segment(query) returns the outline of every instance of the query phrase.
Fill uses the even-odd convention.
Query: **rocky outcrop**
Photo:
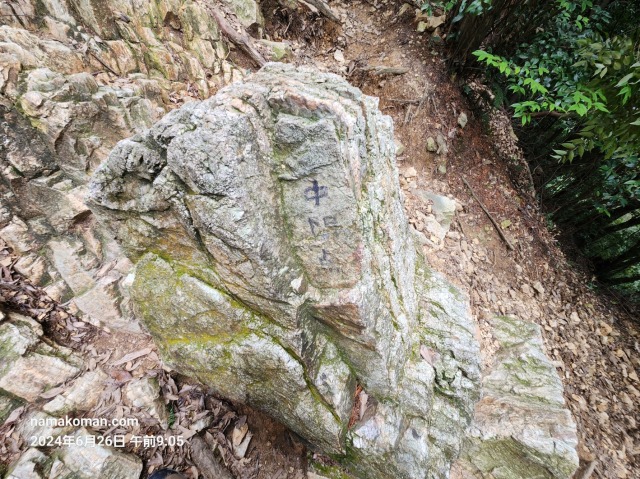
[[[554,392],[553,417],[560,429],[541,417],[535,389],[509,395],[486,378],[507,379],[518,348],[507,348],[503,359],[481,379],[475,329],[465,297],[424,264],[406,227],[398,186],[391,121],[379,113],[375,102],[337,77],[272,65],[245,84],[238,84],[201,103],[192,103],[157,121],[186,99],[206,98],[242,74],[226,60],[228,51],[205,1],[171,0],[132,3],[113,0],[22,0],[0,3],[0,110],[3,141],[0,147],[0,236],[18,256],[15,269],[84,321],[116,330],[139,331],[130,299],[173,367],[215,388],[221,394],[265,410],[364,477],[445,477],[454,458],[468,475],[509,471],[509,477],[528,477],[526,471],[552,461],[551,477],[565,477],[574,462],[572,424],[563,407],[552,368],[540,375],[532,368],[533,382],[547,380]],[[79,356],[42,340],[41,325],[16,314],[0,322],[0,422],[25,405],[24,417],[15,427],[25,443],[33,435],[83,435],[84,430],[31,428],[29,418],[44,419],[91,410],[108,376],[99,368],[86,371]],[[32,447],[9,467],[10,477],[139,477],[141,461],[108,449],[59,448],[46,454]],[[127,384],[121,400],[165,425],[168,420],[155,382],[142,378]],[[432,198],[434,215],[421,218],[417,241],[435,246],[447,230],[454,204]],[[258,37],[263,19],[254,0],[224,0],[222,8]],[[292,55],[289,46],[261,39],[256,45],[267,57],[278,60]],[[105,227],[85,204],[88,178],[102,162],[92,194]],[[123,244],[137,265],[135,277],[119,246]],[[539,342],[532,340],[535,358],[544,358]]]
[[[123,299],[122,281],[131,265],[122,255],[117,244],[94,220],[84,201],[89,173],[103,160],[118,141],[150,126],[187,93],[207,95],[235,76],[234,69],[224,60],[226,49],[213,19],[199,4],[191,2],[146,3],[135,8],[125,2],[76,2],[70,7],[67,2],[50,1],[38,2],[21,1],[17,4],[0,4],[0,51],[0,109],[3,142],[0,146],[0,236],[20,257],[16,269],[36,285],[43,286],[54,300],[71,301],[73,310],[91,323],[135,330],[137,326]]]
[[[108,376],[99,368],[84,372],[83,358],[75,352],[45,337],[41,324],[28,317],[12,312],[7,314],[0,312],[0,420],[4,427],[15,431],[2,447],[4,452],[15,449],[21,444],[26,450],[6,469],[0,462],[0,474],[9,479],[73,478],[78,479],[138,479],[142,470],[142,462],[138,457],[99,443],[96,439],[96,433],[67,424],[68,419],[91,409],[95,406]],[[46,453],[35,446],[48,445]]]
[[[17,5],[6,3],[0,4],[0,24],[7,25],[0,28],[0,53],[5,61],[9,59],[23,67],[30,68],[45,62],[52,71],[68,74],[87,70],[89,66],[96,70],[106,70],[119,76],[140,73],[150,78],[167,80],[177,87],[179,83],[192,82],[202,96],[206,96],[220,87],[223,74],[230,75],[233,67],[225,60],[228,50],[215,21],[203,3],[190,0],[162,0],[136,3],[113,0],[82,0],[71,2],[55,0],[36,1],[24,0]],[[256,2],[251,0],[227,2],[229,10],[245,22],[262,22]],[[64,51],[70,47],[78,57],[72,62],[66,62]],[[38,39],[30,32],[42,32]]]
[[[97,211],[138,263],[131,293],[138,311],[171,365],[182,373],[196,377],[225,396],[269,412],[318,447],[355,466],[369,477],[419,477],[425,469],[443,478],[457,452],[479,392],[478,349],[467,304],[461,294],[427,269],[414,250],[404,216],[394,161],[392,122],[380,114],[374,101],[336,76],[272,64],[246,82],[228,88],[206,102],[189,104],[167,116],[146,133],[120,143],[96,173],[90,192]],[[354,395],[359,384],[361,409],[354,411]]]
[[[551,361],[545,356],[540,326],[509,317],[494,317],[490,323],[498,348],[493,364],[483,374],[483,397],[476,407],[474,420],[467,437],[465,447],[457,467],[460,472],[453,477],[461,479],[491,477],[498,479],[511,479],[529,477],[548,479],[571,476],[578,465],[576,427],[564,401],[562,384]]]
[[[39,479],[50,478],[73,479],[139,479],[143,467],[141,460],[134,455],[123,453],[113,448],[100,445],[89,447],[84,445],[89,437],[94,437],[86,429],[80,429],[67,436],[73,444],[46,454],[36,448],[29,448],[8,471],[7,479]]]
[[[80,373],[81,360],[72,351],[62,347],[52,347],[41,339],[43,334],[42,327],[32,319],[12,312],[7,321],[0,324],[0,396],[31,402],[35,401],[41,394],[73,378]]]
[[[378,111],[377,102],[336,76],[272,63],[246,81],[226,88],[207,101],[190,103],[170,113],[148,130],[119,143],[95,174],[89,191],[93,209],[137,265],[130,292],[137,313],[156,340],[166,362],[181,373],[195,377],[224,396],[262,409],[352,469],[360,478],[445,478],[464,443],[480,449],[495,440],[488,425],[479,423],[467,442],[465,436],[481,396],[480,352],[466,296],[429,268],[416,250],[405,218],[395,162],[392,122]],[[565,462],[548,477],[570,477],[575,433],[570,420],[558,441],[566,440]],[[504,397],[488,378],[485,393]],[[505,357],[495,371],[510,371],[509,358]],[[553,453],[544,446],[536,449],[542,459]],[[496,462],[514,460],[505,453]],[[518,413],[529,414],[523,402]]]

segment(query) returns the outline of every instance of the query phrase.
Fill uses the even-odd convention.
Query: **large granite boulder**
[[[396,167],[392,121],[378,111],[377,102],[335,75],[271,63],[243,83],[233,84],[206,101],[190,103],[170,113],[146,132],[120,142],[96,172],[89,189],[93,211],[107,225],[137,265],[130,290],[135,310],[156,340],[165,361],[180,373],[195,377],[224,396],[265,411],[364,478],[445,478],[457,457],[481,393],[478,341],[466,296],[427,267],[413,244],[404,214]]]

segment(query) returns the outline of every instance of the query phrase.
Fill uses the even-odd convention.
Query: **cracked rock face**
[[[41,326],[30,318],[17,314],[11,313],[8,321],[0,323],[0,397],[4,397],[6,401],[11,399],[32,402],[36,400],[42,393],[71,379],[80,373],[81,360],[72,351],[62,347],[53,348],[41,340],[43,334]]]
[[[95,173],[89,191],[93,210],[110,229],[137,265],[130,293],[137,313],[153,335],[166,361],[179,372],[197,378],[224,396],[265,411],[364,478],[444,478],[458,455],[480,394],[479,348],[467,298],[426,266],[413,245],[405,219],[395,162],[392,120],[379,112],[377,102],[335,75],[271,63],[243,83],[232,85],[206,101],[189,103],[166,116],[147,131],[120,142]]]
[[[571,477],[578,464],[576,427],[566,406],[562,393],[562,384],[552,363],[545,355],[539,326],[509,317],[495,317],[490,322],[494,337],[499,345],[495,362],[483,375],[483,396],[476,406],[474,421],[468,433],[465,446],[458,464],[462,473],[452,479],[491,477],[497,479],[514,479],[526,477],[545,479]]]

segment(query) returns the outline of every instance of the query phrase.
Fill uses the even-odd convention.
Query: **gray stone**
[[[461,112],[457,120],[459,126],[463,129],[466,125],[468,121],[468,119],[466,113],[462,112]]]
[[[264,22],[259,4],[254,0],[223,0],[223,3],[229,7],[235,14],[239,21],[246,29],[256,25],[262,26]]]
[[[131,329],[130,321],[123,317],[118,307],[119,301],[119,293],[114,283],[108,280],[100,280],[93,288],[81,295],[74,298],[74,302],[82,312],[85,319],[89,322],[95,325],[105,325],[109,327],[123,327],[127,329]]]
[[[160,394],[160,389],[156,380],[148,377],[133,380],[127,383],[123,390],[125,403],[132,406],[146,410],[150,415],[158,420],[165,427],[167,427],[167,413],[166,408]]]
[[[439,155],[443,155],[447,153],[448,153],[448,146],[445,137],[440,133],[439,132],[436,136],[436,140],[438,147],[437,151],[435,152]]]
[[[51,414],[61,415],[75,410],[88,411],[94,407],[103,391],[104,384],[108,378],[107,374],[100,369],[86,372],[75,380],[66,390],[43,406],[43,410]]]
[[[72,431],[73,426],[59,425],[55,422],[59,419],[42,411],[30,410],[24,417],[16,429],[22,439],[25,443],[30,444],[33,439],[50,437],[55,438],[66,434]]]
[[[207,101],[189,104],[167,116],[146,133],[120,143],[96,173],[90,188],[94,210],[114,231],[137,264],[132,295],[137,311],[155,338],[165,360],[178,371],[195,376],[225,396],[263,409],[321,448],[371,478],[418,477],[425,468],[435,469],[437,477],[446,477],[448,465],[456,455],[479,391],[477,342],[469,331],[469,307],[459,307],[444,279],[429,273],[410,240],[400,194],[391,121],[377,110],[377,102],[333,75],[272,63],[243,84],[233,85]],[[366,390],[372,408],[347,432],[357,377]],[[421,344],[429,344],[442,358],[434,364],[425,363],[419,352]],[[457,424],[437,426],[440,417],[456,416]],[[432,324],[435,317],[447,323]],[[456,330],[456,340],[446,337]]]
[[[266,40],[260,40],[257,42],[265,52],[265,58],[271,61],[285,62],[289,60],[293,57],[293,51],[291,46],[289,42],[278,42]]]
[[[41,467],[47,460],[47,456],[36,448],[30,448],[25,451],[14,464],[10,466],[6,479],[45,479],[40,473]]]
[[[467,298],[441,276],[429,270],[413,243],[404,213],[396,163],[392,121],[379,112],[376,102],[337,76],[281,64],[269,64],[244,82],[231,85],[206,101],[189,103],[167,115],[149,130],[119,143],[94,175],[90,188],[91,209],[113,232],[137,266],[130,290],[134,308],[153,336],[165,362],[180,373],[197,378],[219,394],[267,412],[363,478],[445,478],[458,455],[480,395],[479,348]],[[350,425],[356,384],[363,388],[357,422]],[[441,220],[450,213],[444,200]]]
[[[28,254],[19,257],[14,266],[16,271],[30,280],[33,284],[43,284],[43,279],[47,277],[47,264],[43,258],[35,254]]]
[[[70,238],[61,238],[52,241],[48,244],[51,260],[57,271],[61,274],[62,278],[75,294],[81,294],[92,288],[95,284],[91,270],[91,266],[96,265],[95,261],[86,250],[83,243],[77,240]]]
[[[57,41],[45,40],[23,29],[2,25],[0,29],[0,53],[12,54],[18,61],[22,68],[29,69],[44,66],[68,74],[76,73],[84,70],[84,64],[81,55],[65,45]]]
[[[443,241],[450,228],[450,226],[455,216],[457,202],[454,200],[434,193],[429,191],[421,190],[412,190],[412,194],[418,197],[425,203],[431,204],[431,210],[432,214],[425,215],[418,212],[424,224],[425,229],[428,234],[434,236],[439,242]]]
[[[28,225],[18,217],[14,216],[9,223],[4,228],[0,229],[0,236],[13,250],[17,254],[23,254],[31,251],[37,243],[30,233],[29,230]]]
[[[491,322],[494,339],[501,345],[493,365],[483,374],[483,397],[476,407],[474,420],[462,455],[457,467],[466,473],[457,477],[485,477],[489,473],[497,479],[524,479],[534,477],[544,479],[566,478],[571,476],[578,466],[576,426],[566,406],[562,392],[562,384],[551,361],[545,356],[540,328],[536,325],[509,317],[494,317]]]
[[[0,391],[30,402],[34,401],[44,392],[70,379],[79,373],[79,360],[72,355],[69,351],[61,347],[55,349],[41,342],[39,337],[42,333],[40,326],[29,318],[17,316],[10,316],[13,321],[0,324]]]
[[[84,429],[80,429],[73,434],[74,440],[72,445],[61,448],[59,455],[61,461],[66,469],[73,474],[64,477],[83,479],[139,479],[143,468],[142,461],[135,455],[121,452],[116,449],[99,445],[88,447],[79,444],[86,444],[86,437],[94,434]]]

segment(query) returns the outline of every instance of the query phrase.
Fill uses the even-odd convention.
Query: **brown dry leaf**
[[[245,423],[235,427],[232,432],[232,441],[234,448],[240,445],[248,432],[248,426],[245,421]]]
[[[109,372],[109,373],[112,378],[119,382],[124,382],[128,381],[132,379],[132,375],[128,372],[123,370],[113,370]]]
[[[178,425],[179,430],[180,428],[181,433],[180,435],[186,440],[190,439],[192,437],[196,434],[196,431],[191,430],[186,428],[181,425]]]
[[[124,364],[128,362],[149,354],[152,352],[152,348],[144,348],[144,349],[127,354],[118,360],[111,364],[111,366],[118,366]]]
[[[19,419],[22,414],[25,410],[25,406],[21,406],[13,411],[7,418],[4,423],[5,426],[10,424],[14,422],[18,419]]]
[[[62,386],[61,386],[49,390],[41,394],[40,397],[44,399],[50,399],[60,394],[65,391],[66,387]]]

